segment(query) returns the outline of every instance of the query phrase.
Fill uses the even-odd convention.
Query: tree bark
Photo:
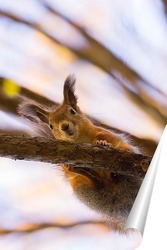
[[[6,157],[17,160],[24,160],[46,162],[53,164],[61,164],[72,165],[76,167],[95,168],[102,168],[109,169],[115,173],[119,173],[124,175],[139,176],[144,177],[146,171],[151,161],[151,157],[111,148],[105,146],[89,144],[85,143],[75,143],[64,141],[55,140],[38,137],[19,136],[13,135],[7,135],[5,134],[0,136],[0,157]]]

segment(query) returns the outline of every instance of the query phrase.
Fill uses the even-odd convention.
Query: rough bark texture
[[[112,169],[113,172],[120,173],[124,175],[136,175],[144,177],[146,171],[151,161],[151,157],[138,154],[130,153],[125,151],[121,151],[113,148],[104,147],[104,146],[81,143],[75,143],[64,141],[60,141],[42,138],[40,137],[34,137],[9,135],[3,134],[5,135],[0,135],[0,157],[7,157],[13,159],[47,162],[53,164],[69,164],[74,165],[78,167],[101,168],[107,168]]]

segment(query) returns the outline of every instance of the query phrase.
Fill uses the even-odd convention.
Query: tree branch
[[[164,4],[165,14],[167,14],[167,0],[162,0],[163,6]]]
[[[55,106],[59,105],[58,103],[54,102],[46,97],[43,96],[32,91],[27,88],[23,87],[18,84],[19,88],[19,92],[17,96],[11,97],[6,94],[3,89],[3,85],[6,78],[0,77],[0,109],[2,109],[2,110],[16,114],[18,114],[17,112],[17,108],[20,103],[24,99],[30,99],[34,100],[39,103],[51,106],[51,105],[57,107]]]
[[[105,226],[103,227],[107,228],[104,223],[99,221],[87,220],[88,221],[82,221],[70,223],[63,224],[59,223],[50,223],[32,224],[26,224],[21,226],[23,227],[13,228],[15,229],[10,229],[0,228],[0,236],[5,235],[13,233],[22,233],[20,234],[27,233],[32,233],[41,230],[50,228],[54,228],[68,229],[79,226],[86,225],[94,225]]]
[[[88,34],[76,24],[75,24],[66,17],[61,14],[61,18],[71,24],[72,27],[76,29],[80,34],[84,36],[88,44],[85,48],[78,48],[68,43],[68,38],[66,42],[59,39],[53,36],[40,25],[40,24],[33,21],[22,18],[12,13],[4,11],[0,9],[0,16],[3,16],[22,24],[24,24],[41,33],[55,43],[67,48],[80,58],[86,59],[93,64],[97,66],[106,72],[111,76],[118,81],[128,94],[132,94],[128,96],[133,96],[133,100],[136,101],[134,91],[131,90],[131,87],[127,87],[127,84],[133,86],[138,94],[137,97],[137,105],[140,101],[145,108],[148,114],[154,117],[154,119],[158,120],[161,125],[164,126],[167,120],[167,107],[162,103],[157,103],[156,99],[147,92],[140,88],[140,85],[137,84],[137,82],[145,83],[145,81],[141,78],[139,74],[129,67],[115,56],[111,51],[101,44],[95,39]],[[161,92],[156,89],[156,90],[161,96],[162,101],[166,98],[165,94]],[[58,14],[59,13],[52,9],[48,5],[49,10]],[[150,87],[152,85],[148,84],[146,85]]]
[[[0,157],[7,157],[13,159],[47,162],[53,164],[62,164],[71,165],[76,167],[93,168],[109,168],[112,172],[119,173],[124,175],[139,176],[144,177],[146,171],[150,163],[151,157],[119,150],[102,146],[83,143],[75,143],[64,141],[55,140],[38,137],[19,136],[9,135],[0,135]]]

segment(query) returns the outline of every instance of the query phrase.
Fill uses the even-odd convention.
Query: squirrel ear
[[[74,94],[75,90],[75,84],[76,80],[74,75],[69,75],[66,79],[64,85],[64,103],[69,105],[73,107],[75,110],[77,107],[77,96]]]
[[[41,121],[48,124],[49,122],[49,113],[45,108],[40,105],[36,104],[32,102],[33,103],[26,101],[28,102],[24,102],[20,104],[19,103],[18,109],[18,113],[22,116],[33,122],[37,123]]]

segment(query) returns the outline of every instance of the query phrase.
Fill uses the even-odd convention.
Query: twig
[[[0,235],[4,235],[14,233],[32,233],[39,230],[50,228],[58,228],[65,229],[72,228],[77,226],[88,225],[95,225],[104,226],[106,227],[104,223],[103,222],[93,221],[80,221],[78,222],[70,223],[66,224],[56,223],[51,223],[33,224],[28,224],[22,225],[22,226],[17,228],[11,229],[0,228]]]

